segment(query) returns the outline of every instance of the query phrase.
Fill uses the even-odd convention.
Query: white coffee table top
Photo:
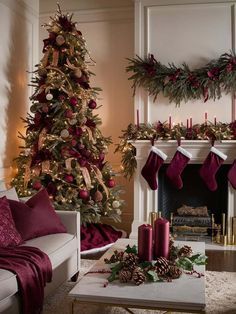
[[[129,307],[163,309],[167,310],[169,309],[196,312],[204,312],[205,304],[205,277],[198,278],[191,275],[184,274],[178,279],[168,282],[145,283],[138,286],[136,286],[132,283],[123,284],[118,281],[113,282],[104,287],[105,284],[109,275],[108,273],[89,273],[83,277],[70,292],[69,296],[74,298],[79,302],[108,304]],[[94,272],[104,270],[110,270],[109,266],[104,263],[104,258],[108,258],[112,255],[114,250],[124,250],[126,246],[136,244],[136,240],[126,239],[119,239],[95,264],[90,271]],[[201,242],[188,242],[186,244],[192,247],[194,253],[205,253],[205,243]],[[202,273],[205,273],[205,266],[195,266],[196,270]],[[186,242],[175,241],[177,245],[184,245]]]

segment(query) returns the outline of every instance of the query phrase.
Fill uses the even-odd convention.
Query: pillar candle
[[[192,117],[190,117],[190,128],[192,128]]]
[[[138,255],[141,261],[152,261],[153,257],[153,235],[152,226],[148,224],[144,224],[138,227]]]
[[[155,258],[162,257],[169,258],[169,221],[163,218],[158,218],[155,222],[154,244],[154,256]]]
[[[187,130],[189,127],[189,119],[187,119]]]
[[[170,115],[169,117],[169,126],[170,130],[172,126],[172,120]]]
[[[140,125],[139,122],[139,109],[137,109],[137,127],[138,129]]]

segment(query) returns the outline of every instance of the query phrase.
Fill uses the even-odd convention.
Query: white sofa
[[[48,255],[51,261],[53,271],[52,282],[47,284],[45,288],[45,297],[53,291],[65,281],[71,278],[76,279],[78,273],[80,268],[80,216],[78,212],[60,211],[56,211],[67,230],[67,233],[54,234],[36,238],[27,241],[22,245],[26,245],[36,247],[40,249]],[[16,275],[9,271],[0,269],[0,314],[19,314],[19,299]]]

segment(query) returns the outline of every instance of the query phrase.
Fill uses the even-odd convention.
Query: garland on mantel
[[[120,152],[122,156],[121,163],[122,161],[122,172],[126,178],[130,179],[133,175],[137,166],[136,157],[136,150],[134,146],[129,142],[139,140],[153,140],[151,139],[160,140],[208,140],[212,141],[231,140],[236,140],[236,120],[231,123],[223,123],[219,122],[215,124],[208,121],[204,123],[200,124],[196,124],[189,128],[188,128],[182,124],[178,124],[170,128],[169,123],[166,121],[162,123],[159,121],[153,124],[146,124],[142,123],[138,126],[130,123],[126,130],[121,131],[123,132],[120,142],[117,146],[115,152]]]
[[[153,96],[155,101],[159,93],[163,93],[164,96],[169,98],[169,101],[180,105],[181,101],[186,102],[190,100],[203,99],[205,103],[209,99],[219,99],[224,91],[225,94],[231,93],[235,93],[236,89],[236,57],[234,53],[224,53],[218,58],[220,59],[212,60],[200,69],[190,70],[189,66],[185,63],[180,67],[178,67],[172,63],[167,66],[162,64],[154,58],[155,57],[151,54],[143,59],[138,56],[135,58],[128,59],[130,64],[126,69],[127,72],[131,72],[135,73],[128,79],[133,81],[134,94],[137,87],[142,87],[148,91],[149,95]]]

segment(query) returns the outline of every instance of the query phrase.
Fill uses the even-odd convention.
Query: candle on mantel
[[[187,119],[187,130],[189,127],[189,119]]]
[[[190,128],[192,128],[192,117],[190,117]]]
[[[140,125],[139,124],[139,109],[137,109],[137,127],[138,129]]]
[[[143,261],[152,261],[153,257],[153,230],[151,225],[149,224],[144,224],[138,227],[138,255],[140,260]]]
[[[159,257],[164,257],[168,259],[169,257],[169,232],[170,234],[169,225],[169,221],[163,218],[158,218],[155,222],[154,242],[154,257],[155,259]]]
[[[170,114],[169,119],[169,127],[171,130],[172,123],[172,119]]]
[[[205,113],[205,123],[207,123],[208,117],[208,113],[206,111]]]
[[[216,116],[214,118],[214,125],[216,126],[217,123]]]

